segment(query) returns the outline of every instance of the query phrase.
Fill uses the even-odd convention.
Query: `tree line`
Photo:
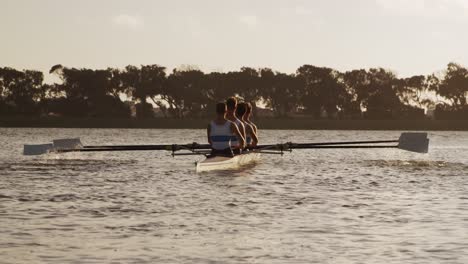
[[[258,69],[243,67],[238,71],[205,73],[195,67],[187,67],[175,69],[168,74],[167,69],[159,65],[128,66],[123,69],[112,68],[102,69],[71,68],[60,65],[53,66],[48,73],[59,76],[60,82],[49,84],[44,82],[44,73],[33,70],[18,70],[7,67],[0,68],[0,116],[43,116],[56,115],[66,117],[117,117],[128,118],[132,115],[131,106],[135,107],[137,118],[154,118],[154,108],[158,108],[166,118],[191,118],[212,116],[215,103],[234,95],[246,101],[264,105],[277,117],[303,115],[315,118],[354,119],[425,119],[424,109],[434,109],[436,119],[468,119],[468,69],[456,63],[449,63],[444,71],[436,74],[414,76],[407,78],[399,78],[391,71],[381,68],[361,69],[341,72],[331,68],[306,65],[300,66],[294,74],[287,74],[267,68]]]

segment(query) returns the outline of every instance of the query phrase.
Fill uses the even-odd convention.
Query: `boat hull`
[[[221,156],[211,157],[197,163],[196,171],[199,172],[207,171],[222,170],[226,170],[237,169],[244,165],[256,162],[260,159],[260,153],[256,152],[251,152],[243,154],[237,155],[233,157],[225,157]]]

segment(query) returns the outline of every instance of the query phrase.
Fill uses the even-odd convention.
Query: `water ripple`
[[[63,155],[48,155],[35,158],[21,156],[21,144],[47,142],[53,134],[68,137],[82,136],[83,141],[90,144],[106,144],[110,142],[130,144],[192,141],[205,142],[205,130],[101,129],[0,129],[2,143],[5,147],[0,151],[0,245],[3,263],[467,263],[468,191],[468,132],[434,132],[430,134],[432,144],[430,154],[422,155],[393,150],[300,150],[280,156],[264,156],[262,161],[241,170],[195,173],[195,163],[200,157],[172,157],[166,152],[74,153]],[[372,140],[399,136],[395,131],[261,131],[265,141],[276,139],[300,142],[355,138]]]

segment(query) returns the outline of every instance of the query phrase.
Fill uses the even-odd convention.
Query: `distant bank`
[[[459,130],[468,131],[468,120],[317,120],[302,118],[263,118],[254,120],[261,129],[301,129],[324,130]],[[94,118],[24,118],[0,117],[0,127],[40,127],[51,128],[55,127],[60,128],[174,128],[201,129],[206,128],[209,119],[168,119],[164,118],[146,119]]]

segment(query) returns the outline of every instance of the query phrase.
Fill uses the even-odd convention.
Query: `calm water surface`
[[[30,157],[22,156],[22,144],[27,143],[46,143],[55,138],[80,137],[85,144],[141,144],[206,142],[204,130],[75,129],[0,129],[0,263],[468,263],[468,132],[430,132],[430,154],[415,154],[394,149],[330,150],[298,150],[283,155],[264,155],[260,163],[237,171],[196,174],[194,162],[203,158],[194,156],[172,157],[166,152],[69,153]],[[399,131],[271,131],[261,131],[261,143],[354,140],[394,139],[399,137]]]

